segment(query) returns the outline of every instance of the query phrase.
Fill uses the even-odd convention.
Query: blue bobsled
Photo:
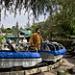
[[[8,51],[3,50],[5,51],[0,51],[0,68],[10,68],[14,67],[21,66],[25,68],[26,67],[27,68],[28,67],[32,67],[40,63],[41,61],[42,63],[42,59],[39,53],[35,52],[19,51],[20,52]]]
[[[36,58],[40,58],[40,54],[37,52],[35,52],[23,51],[16,52],[12,51],[7,51],[4,50],[0,51],[0,59],[5,59],[3,58],[8,59],[12,58],[15,59],[22,59],[26,58],[27,59]]]

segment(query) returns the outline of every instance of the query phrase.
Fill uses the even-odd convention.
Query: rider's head
[[[40,29],[38,27],[36,30],[37,33],[40,33]]]

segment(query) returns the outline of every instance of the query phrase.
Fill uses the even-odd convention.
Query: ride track
[[[51,62],[42,62],[33,67],[31,67],[25,68],[20,66],[16,67],[6,68],[1,69],[3,68],[0,68],[0,74],[3,73],[5,73],[2,75],[6,74],[5,75],[8,73],[10,73],[8,75],[13,72],[14,73],[24,72],[24,74],[22,75],[26,74],[25,75],[33,74],[41,72],[49,71],[52,70],[52,69],[57,67],[60,66],[61,62],[62,64],[62,60],[63,59],[59,60],[56,62],[55,63]]]
[[[67,71],[73,68],[75,66],[71,64],[68,64],[68,62],[66,62],[66,60],[62,58],[63,59],[61,59],[54,63],[50,62],[45,62],[47,63],[44,62],[40,63],[37,65],[33,67],[28,68],[24,68],[19,66],[18,67],[14,67],[10,68],[0,69],[0,75],[33,75],[34,73],[34,75],[38,73],[45,72],[49,72],[54,69],[55,69],[59,68],[59,69],[57,70],[63,69],[61,70],[65,69],[63,70]],[[65,63],[66,63],[66,65],[62,65]],[[63,67],[61,68],[58,67]],[[55,73],[55,75],[56,75],[56,74]]]

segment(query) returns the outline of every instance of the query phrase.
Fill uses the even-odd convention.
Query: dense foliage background
[[[66,39],[70,38],[70,36],[75,34],[75,0],[0,0],[0,7],[1,5],[0,12],[0,21],[1,19],[1,12],[4,7],[5,9],[5,16],[6,14],[6,10],[8,10],[11,12],[9,13],[14,13],[15,16],[16,14],[17,9],[21,15],[22,14],[21,11],[22,9],[26,9],[25,13],[30,11],[31,9],[33,12],[33,14],[36,19],[37,17],[38,19],[39,15],[44,14],[45,17],[46,13],[49,13],[50,15],[47,20],[39,23],[34,23],[31,27],[31,31],[32,29],[33,33],[38,26],[41,30],[42,35],[45,39],[47,35],[51,41],[53,38],[59,39],[60,37],[61,39],[64,38],[68,38]],[[9,33],[7,32],[11,32],[14,30],[12,29],[6,29],[2,31]],[[14,9],[13,7],[14,5]]]

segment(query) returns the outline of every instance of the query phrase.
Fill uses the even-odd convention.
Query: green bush
[[[5,37],[1,35],[0,36],[0,44],[2,42]]]

